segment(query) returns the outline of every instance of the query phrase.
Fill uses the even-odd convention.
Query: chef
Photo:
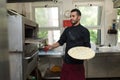
[[[61,77],[60,75],[60,80],[85,80],[85,75],[84,64],[84,60],[80,60],[76,59],[73,58],[68,55],[68,50],[74,47],[80,46],[91,47],[90,44],[90,34],[87,28],[86,28],[82,25],[80,24],[81,14],[80,10],[78,9],[72,9],[70,15],[70,20],[72,24],[72,26],[65,29],[60,37],[60,39],[55,43],[51,45],[46,46],[50,49],[50,50],[58,47],[61,46],[65,43],[66,43],[65,53],[64,57],[64,61],[62,66]]]

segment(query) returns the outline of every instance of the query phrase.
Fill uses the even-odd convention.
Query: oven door
[[[34,69],[37,68],[37,63],[38,59],[37,61],[38,57],[38,51],[34,52],[31,56],[24,57],[23,62],[23,70],[24,80],[28,79],[27,78]]]

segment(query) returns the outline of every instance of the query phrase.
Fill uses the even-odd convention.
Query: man
[[[71,9],[71,13],[70,15],[72,26],[65,29],[60,38],[58,41],[59,42],[57,42],[52,45],[50,45],[46,46],[50,49],[53,49],[58,47],[64,44],[65,42],[66,44],[66,46],[64,58],[64,62],[62,68],[61,75],[60,79],[63,80],[85,80],[85,74],[83,60],[80,60],[74,59],[67,54],[69,53],[67,53],[69,49],[77,46],[81,46],[90,47],[90,35],[88,30],[80,24],[81,12],[77,9],[73,9],[72,11]]]

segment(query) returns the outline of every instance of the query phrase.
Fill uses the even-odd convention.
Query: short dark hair
[[[76,9],[72,9],[71,12],[77,12],[77,15],[81,16],[81,11],[80,10],[75,8]]]

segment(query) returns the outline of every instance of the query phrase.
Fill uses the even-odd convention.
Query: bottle
[[[36,80],[36,79],[33,75],[32,80]]]
[[[113,30],[117,29],[116,28],[116,20],[114,18],[112,25]]]
[[[108,46],[111,47],[111,46],[110,42]]]

